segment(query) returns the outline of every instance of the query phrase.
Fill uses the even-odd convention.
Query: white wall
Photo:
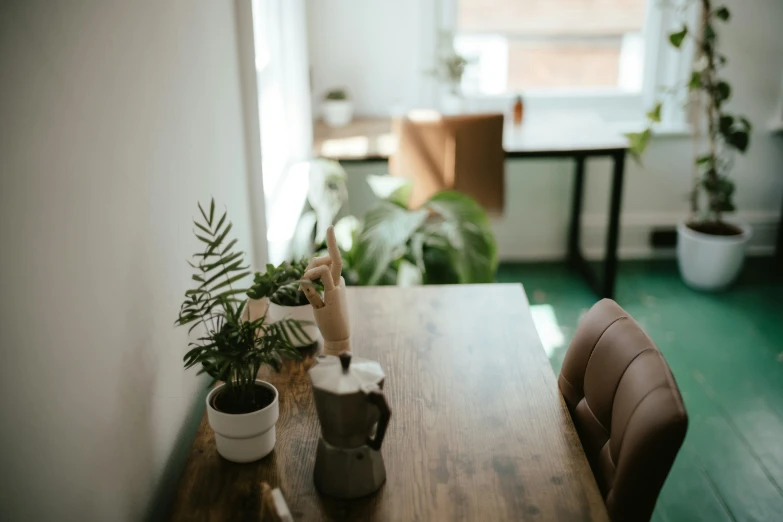
[[[420,107],[432,101],[434,81],[424,73],[433,66],[437,34],[435,28],[437,0],[396,0],[392,1],[364,0],[307,0],[309,54],[311,65],[311,80],[315,101],[312,108],[318,111],[320,100],[326,90],[336,87],[346,87],[354,101],[357,113],[368,115],[388,115],[395,106],[406,108]]]
[[[358,114],[387,114],[392,101],[401,98],[408,108],[431,103],[433,92],[420,72],[428,68],[433,55],[423,34],[435,32],[436,0],[379,3],[356,0],[334,0],[328,3],[309,0],[310,50],[313,84],[317,94],[330,85],[345,85],[355,96]],[[752,245],[754,253],[770,252],[783,196],[783,136],[768,133],[765,127],[780,102],[783,47],[783,4],[778,0],[727,0],[733,20],[721,29],[722,49],[731,61],[725,72],[736,93],[728,108],[748,115],[755,125],[750,152],[735,165],[739,214],[756,228]],[[560,257],[564,252],[572,183],[572,164],[568,161],[507,161],[507,211],[505,217],[494,224],[502,259],[543,259]],[[689,188],[693,146],[687,136],[655,138],[645,157],[643,169],[628,160],[624,195],[621,254],[626,257],[646,257],[652,254],[646,242],[652,227],[674,225],[687,211],[685,195]],[[610,162],[596,159],[588,165],[582,242],[589,256],[602,253],[608,195]],[[359,212],[368,205],[362,173],[384,171],[383,166],[349,165],[352,210]]]
[[[181,368],[187,333],[172,327],[183,294],[191,280],[186,260],[197,247],[191,231],[196,202],[214,197],[227,207],[242,248],[251,252],[251,228],[234,3],[227,1],[59,2],[29,1],[3,2],[0,8],[0,252],[0,326],[2,350],[0,457],[0,520],[136,521],[161,514],[203,409],[204,381]]]

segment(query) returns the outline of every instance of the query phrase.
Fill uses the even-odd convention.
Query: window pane
[[[458,0],[458,19],[455,49],[471,60],[462,85],[466,91],[489,93],[545,88],[618,87],[628,90],[639,90],[644,50],[642,36],[646,0]]]

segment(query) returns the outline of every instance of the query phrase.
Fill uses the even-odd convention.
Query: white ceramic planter
[[[331,127],[342,127],[351,122],[353,115],[353,103],[349,100],[324,100],[322,103],[322,116],[325,123]]]
[[[216,444],[218,453],[227,460],[239,463],[244,463],[258,460],[269,454],[274,448],[276,440],[276,432],[275,425],[279,416],[278,391],[272,384],[257,379],[255,383],[264,386],[272,390],[275,396],[274,401],[264,409],[245,414],[228,414],[215,410],[212,405],[212,399],[226,384],[221,384],[210,391],[206,399],[208,420],[215,433]]]
[[[684,280],[690,287],[700,290],[719,290],[725,288],[733,282],[741,270],[745,256],[745,248],[752,235],[751,229],[748,225],[739,223],[732,223],[743,231],[742,235],[732,236],[719,236],[701,233],[687,227],[684,221],[678,225],[677,253],[680,272]]]
[[[317,341],[318,329],[314,321],[314,315],[312,306],[308,304],[299,306],[281,306],[270,301],[267,312],[267,318],[270,323],[277,322],[287,319],[310,322],[310,324],[301,326],[309,338],[309,342],[305,339],[299,340],[290,329],[286,327],[289,338],[292,344],[298,348],[308,346]]]

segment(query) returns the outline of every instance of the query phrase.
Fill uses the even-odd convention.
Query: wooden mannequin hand
[[[341,275],[342,267],[342,260],[332,226],[327,231],[327,238],[328,256],[313,258],[302,278],[311,281],[320,279],[324,287],[323,300],[313,285],[303,281],[300,287],[313,307],[314,311],[315,321],[324,339],[324,353],[336,355],[350,349],[350,329],[345,292],[345,281]]]

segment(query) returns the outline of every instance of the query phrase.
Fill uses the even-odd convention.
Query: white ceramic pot
[[[752,235],[751,229],[748,225],[739,223],[731,223],[742,229],[742,234],[734,236],[720,236],[702,233],[694,230],[686,226],[685,222],[681,222],[678,226],[677,254],[680,272],[684,280],[690,287],[700,290],[720,290],[731,284],[738,275],[742,267],[745,256],[745,248]]]
[[[229,414],[218,411],[212,405],[212,401],[216,394],[224,387],[225,383],[218,386],[211,390],[206,399],[208,420],[215,433],[216,444],[218,453],[224,458],[232,462],[243,463],[255,461],[267,456],[274,448],[276,440],[276,432],[275,425],[279,416],[278,390],[271,384],[257,379],[255,384],[267,387],[274,392],[274,401],[268,406],[260,410],[245,414]]]
[[[285,325],[283,326],[291,342],[295,347],[299,348],[311,345],[317,340],[318,329],[316,325],[312,306],[308,304],[299,306],[282,306],[270,301],[267,312],[267,318],[270,323],[277,322],[287,319],[291,319],[301,321],[307,321],[311,324],[301,326],[308,338],[300,338],[302,333],[293,331],[290,327]]]
[[[349,100],[324,100],[322,103],[322,116],[325,123],[331,127],[342,127],[351,122],[353,115],[353,103]]]

